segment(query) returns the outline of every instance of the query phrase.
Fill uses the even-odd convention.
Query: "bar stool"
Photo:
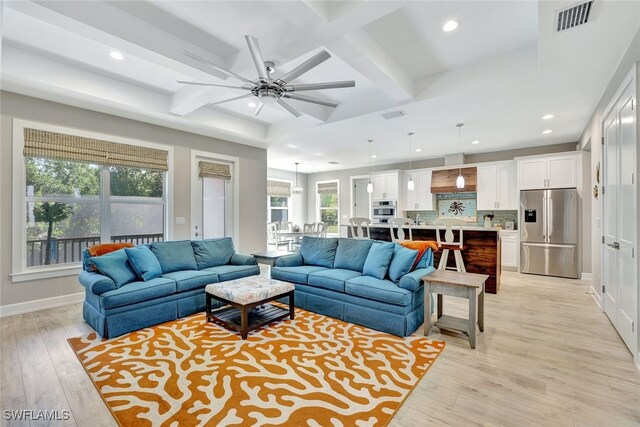
[[[351,217],[349,221],[351,233],[351,237],[355,239],[370,239],[370,231],[369,227],[372,221],[368,218],[360,217]]]
[[[414,219],[408,218],[391,218],[387,221],[390,226],[390,230],[392,242],[405,241],[405,234],[402,226],[408,226],[409,234],[409,240],[412,241],[412,227],[415,223]],[[397,227],[397,239],[395,236],[394,231],[394,227]]]
[[[455,270],[459,272],[466,272],[466,270],[462,256],[461,251],[465,249],[463,243],[463,226],[467,223],[463,220],[454,218],[443,218],[433,222],[436,227],[436,238],[439,249],[443,249],[438,266],[438,270],[447,270],[449,251],[453,249],[456,266]],[[454,241],[453,227],[457,227],[459,230],[459,241]],[[441,240],[441,231],[443,226],[445,230],[444,239],[444,244]],[[452,270],[454,268],[448,268]]]

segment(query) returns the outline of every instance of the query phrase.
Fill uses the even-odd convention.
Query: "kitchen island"
[[[463,243],[465,248],[462,252],[462,257],[465,264],[466,272],[475,273],[490,275],[485,284],[485,292],[495,294],[499,291],[501,270],[501,246],[498,228],[487,229],[479,226],[470,226],[463,229]],[[435,226],[429,225],[413,225],[412,230],[413,240],[436,240]],[[390,226],[385,224],[370,225],[371,238],[376,240],[391,241]],[[441,251],[437,251],[434,257],[434,266],[438,267]],[[449,255],[449,265],[454,265],[453,254]],[[351,237],[349,225],[341,225],[346,228],[348,237]],[[454,240],[458,240],[458,231],[454,229]],[[408,228],[405,226],[405,233],[408,238]]]

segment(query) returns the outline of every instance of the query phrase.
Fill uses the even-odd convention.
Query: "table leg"
[[[477,297],[475,288],[469,288],[468,293],[469,291],[469,330],[468,334],[471,348],[475,350],[476,344],[476,334],[477,312]]]
[[[241,311],[241,336],[243,340],[247,338],[248,334],[248,311],[246,306],[242,306]]]
[[[439,319],[442,317],[443,313],[443,295],[441,294],[437,294],[437,319]]]
[[[211,314],[211,300],[212,298],[210,294],[206,293],[205,292],[206,300],[206,318],[207,322],[212,322],[213,320]]]
[[[478,324],[480,332],[484,331],[484,304],[485,294],[484,283],[481,290],[479,294],[478,303]]]
[[[427,336],[429,335],[431,327],[432,310],[431,303],[431,287],[430,282],[424,282],[425,290],[425,302],[424,304],[425,308],[424,331],[424,335]]]
[[[294,320],[295,315],[294,313],[295,309],[294,302],[294,291],[291,291],[289,294],[289,309],[290,313],[289,315],[291,320]]]

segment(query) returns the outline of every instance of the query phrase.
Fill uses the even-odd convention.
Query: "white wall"
[[[0,261],[0,306],[79,293],[83,291],[75,276],[12,283],[9,275],[11,271],[12,207],[11,199],[12,119],[16,118],[86,130],[104,134],[148,141],[174,146],[174,182],[173,215],[187,218],[185,225],[174,225],[173,239],[189,239],[191,228],[190,199],[191,149],[205,151],[239,158],[239,212],[240,230],[238,250],[245,253],[266,249],[266,181],[267,171],[266,150],[243,145],[100,113],[6,92],[0,92],[1,129],[0,138],[0,192],[2,199],[0,206],[0,251],[3,255]],[[175,217],[168,220],[175,223]]]
[[[307,212],[308,206],[306,200],[306,196],[309,190],[307,184],[308,174],[298,173],[298,184],[304,189],[303,194],[297,195],[292,195],[291,202],[291,221],[296,225],[302,227],[303,224],[307,222],[308,213]],[[274,178],[275,179],[286,180],[291,181],[292,185],[295,185],[296,176],[295,172],[271,168],[268,168],[267,173],[268,179]]]

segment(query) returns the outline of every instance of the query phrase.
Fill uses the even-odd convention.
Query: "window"
[[[166,201],[170,188],[167,172],[171,162],[172,148],[143,142],[109,137],[92,133],[13,119],[13,228],[16,238],[12,239],[12,281],[17,282],[27,280],[76,274],[84,248],[103,242],[129,242],[136,244],[164,240],[171,228],[167,220],[168,205]]]
[[[288,222],[292,216],[290,211],[291,207],[291,182],[268,179],[267,184],[267,194],[268,198],[267,202],[268,210],[267,222],[279,222],[281,221]]]
[[[337,235],[339,234],[339,226],[338,222],[339,218],[339,198],[338,185],[339,181],[317,182],[317,193],[318,221],[323,222],[328,224],[328,234]]]

